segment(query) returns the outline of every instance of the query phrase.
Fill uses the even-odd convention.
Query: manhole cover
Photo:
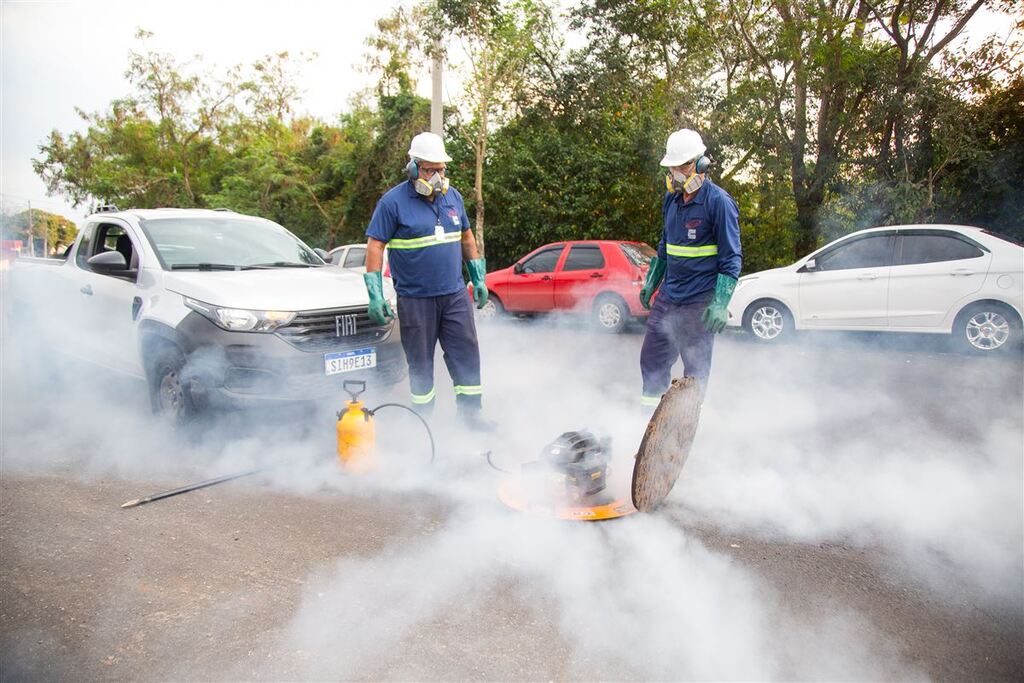
[[[651,418],[639,448],[634,466],[632,481],[632,502],[639,511],[650,512],[659,506],[674,486],[688,457],[698,425],[701,405],[701,392],[696,378],[685,377],[673,381]]]

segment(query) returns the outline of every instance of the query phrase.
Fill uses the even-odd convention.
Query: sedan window
[[[903,233],[900,263],[902,265],[919,264],[975,258],[983,255],[982,250],[952,234]]]
[[[362,267],[365,265],[366,249],[364,248],[351,248],[345,256],[343,267],[349,268],[358,267]]]
[[[827,271],[860,268],[891,266],[892,254],[892,237],[888,234],[871,236],[848,242],[817,258],[817,269]]]
[[[575,245],[571,248],[562,271],[594,270],[601,269],[605,267],[605,261],[599,246],[595,245]]]
[[[563,248],[562,246],[546,249],[525,260],[522,264],[524,273],[536,273],[553,272]]]

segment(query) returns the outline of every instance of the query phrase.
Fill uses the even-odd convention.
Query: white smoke
[[[5,475],[57,474],[87,480],[111,476],[147,482],[189,481],[276,464],[247,483],[295,496],[342,496],[369,507],[395,495],[440,505],[439,519],[416,538],[396,538],[383,553],[341,559],[309,576],[298,611],[273,641],[278,661],[269,678],[478,679],[516,678],[689,679],[907,679],[924,675],[854,607],[838,599],[800,605],[758,570],[707,544],[704,534],[746,537],[768,544],[840,543],[869,550],[899,572],[895,580],[926,580],[939,599],[950,585],[967,586],[979,604],[999,606],[1018,619],[1022,611],[1021,390],[1003,374],[1021,370],[1017,358],[1003,364],[951,355],[926,357],[870,346],[815,344],[765,349],[727,337],[719,339],[709,393],[691,458],[661,513],[594,525],[557,522],[510,512],[494,499],[501,475],[487,467],[483,452],[512,470],[563,431],[586,428],[613,441],[616,493],[622,495],[648,414],[638,408],[640,335],[596,335],[569,323],[517,322],[480,328],[486,413],[501,425],[489,438],[465,433],[454,421],[454,396],[439,353],[435,369],[439,405],[431,422],[438,454],[432,466],[422,424],[396,409],[377,415],[379,469],[366,477],[347,476],[335,463],[333,414],[345,397],[310,410],[222,418],[194,437],[178,435],[150,415],[144,387],[72,375],[56,390],[26,381],[20,374],[34,350],[16,355],[5,337],[3,360],[3,463]],[[367,405],[406,400],[406,385],[368,397]],[[247,677],[249,671],[226,665],[226,676]],[[1003,393],[983,393],[994,382]]]

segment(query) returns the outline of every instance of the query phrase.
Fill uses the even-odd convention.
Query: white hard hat
[[[448,162],[452,160],[446,153],[444,143],[441,137],[434,133],[428,132],[424,132],[415,136],[412,140],[410,148],[408,153],[411,158],[435,163]]]
[[[706,146],[697,132],[690,129],[682,129],[672,133],[667,139],[665,155],[659,164],[664,167],[681,166],[703,155],[706,150]]]

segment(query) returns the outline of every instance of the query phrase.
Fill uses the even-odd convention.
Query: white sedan
[[[332,265],[338,265],[342,267],[356,270],[360,272],[365,272],[366,243],[343,245],[332,249],[329,253],[330,258],[329,261]]]
[[[759,341],[772,342],[799,330],[891,331],[951,334],[969,350],[992,352],[1014,347],[1020,342],[1024,301],[1024,247],[980,228],[950,225],[905,225],[860,230],[831,243],[790,265],[741,277],[729,306],[729,326],[742,326]]]

